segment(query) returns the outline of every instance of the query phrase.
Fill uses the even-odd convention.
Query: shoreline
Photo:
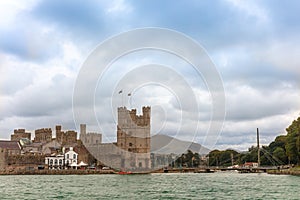
[[[4,170],[0,171],[0,175],[6,176],[13,175],[91,175],[100,174],[98,175],[105,174],[119,174],[119,171],[116,171],[111,169],[107,170],[77,170],[73,169],[63,170],[52,170],[46,169],[40,170],[34,169],[36,170]],[[135,175],[144,174],[166,173],[212,173],[216,171],[212,171],[202,170],[189,169],[185,168],[187,169],[170,169],[167,171],[162,170],[162,169],[145,172],[140,171],[138,172],[130,172],[129,174]],[[291,175],[300,176],[300,169],[296,168],[297,169],[291,168],[293,169],[267,170],[266,172],[267,174],[278,175]],[[256,172],[251,172],[254,173]]]
[[[287,169],[285,170],[271,170],[267,171],[268,174],[279,175],[289,175],[300,176],[300,170],[298,169]]]
[[[45,170],[25,170],[7,171],[0,171],[0,176],[3,175],[43,175],[81,175],[100,174],[116,174],[117,172],[113,170],[49,170],[43,169]]]

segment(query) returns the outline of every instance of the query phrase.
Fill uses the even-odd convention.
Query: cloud
[[[291,121],[299,115],[299,39],[300,29],[299,22],[298,1],[256,1],[246,2],[237,0],[217,1],[165,1],[161,2],[149,1],[124,1],[120,0],[110,1],[47,1],[42,0],[23,3],[18,1],[0,2],[0,98],[1,102],[0,123],[1,138],[7,138],[14,128],[26,128],[30,130],[41,127],[52,127],[59,122],[66,128],[74,129],[78,122],[73,122],[72,105],[72,94],[74,85],[81,66],[87,56],[98,44],[112,35],[135,28],[154,26],[174,29],[190,36],[205,47],[221,75],[225,86],[227,115],[223,130],[217,144],[217,148],[236,148],[244,150],[256,141],[254,133],[257,126],[262,130],[262,142],[266,144],[282,133]],[[89,88],[92,77],[97,75],[95,71],[88,71],[90,78],[86,80],[84,89],[95,89],[96,114],[104,130],[108,130],[107,139],[115,139],[116,107],[123,101],[117,93],[121,88],[133,93],[131,98],[125,98],[128,104],[139,109],[143,105],[148,104],[152,105],[153,131],[175,136],[179,127],[185,132],[178,135],[181,139],[190,140],[195,137],[196,142],[205,142],[206,132],[209,127],[212,109],[212,99],[205,82],[188,63],[161,52],[134,52],[114,63],[96,86]],[[175,70],[164,71],[158,70],[133,73],[137,67],[153,63],[168,66]],[[99,131],[97,121],[91,119],[90,114],[84,112],[88,102],[83,101],[79,109],[89,121],[84,121],[92,131]],[[162,82],[178,93],[174,96],[171,91],[158,84],[141,85],[141,80],[152,80]],[[195,96],[199,112],[192,105],[190,92],[186,89],[187,84]],[[192,134],[198,124],[197,135]],[[182,97],[179,105],[176,95]],[[185,82],[175,79],[181,76]],[[180,120],[184,121],[181,128]],[[144,38],[136,38],[137,41]]]

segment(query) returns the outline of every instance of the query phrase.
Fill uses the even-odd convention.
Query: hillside
[[[159,134],[157,134],[151,137],[151,152],[155,153],[168,154],[172,153],[179,154],[185,153],[188,149],[195,153],[204,154],[208,154],[210,150],[204,147],[197,143],[179,140],[170,136]]]

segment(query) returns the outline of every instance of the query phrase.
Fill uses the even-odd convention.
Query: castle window
[[[76,159],[76,154],[74,154],[73,157],[73,159]]]
[[[132,143],[129,143],[130,148],[132,145]]]

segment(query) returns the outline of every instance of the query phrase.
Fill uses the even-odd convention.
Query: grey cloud
[[[262,91],[258,89],[245,85],[237,85],[227,90],[226,96],[227,100],[227,104],[226,108],[227,112],[227,116],[226,119],[236,121],[247,120],[260,119],[266,117],[274,116],[278,115],[287,114],[295,110],[300,109],[299,101],[300,97],[298,93],[294,93],[295,89],[283,88],[275,90],[270,89],[269,91]]]
[[[26,88],[23,90],[16,93],[13,97],[13,101],[9,106],[12,111],[13,116],[29,117],[40,116],[48,116],[55,115],[60,112],[63,112],[71,108],[71,97],[73,86],[73,82],[64,75],[58,75],[53,78],[51,82],[41,85],[36,84]]]

